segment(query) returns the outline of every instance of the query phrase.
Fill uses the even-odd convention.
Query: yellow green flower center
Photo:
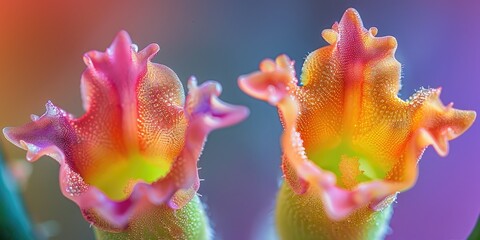
[[[109,161],[104,161],[109,163],[101,167],[96,171],[90,171],[88,176],[85,177],[86,182],[96,187],[105,193],[109,197],[114,200],[122,200],[128,197],[134,185],[138,181],[142,181],[148,183],[152,183],[166,175],[169,171],[171,167],[171,162],[164,159],[155,159],[145,157],[139,154],[131,154],[128,158],[115,156],[115,160]]]
[[[325,170],[332,172],[337,176],[337,184],[342,187],[348,189],[354,188],[358,183],[381,179],[385,178],[387,171],[381,166],[374,161],[375,157],[371,154],[359,150],[344,141],[338,145],[327,149],[323,148],[315,152],[307,152],[308,157],[318,166]]]

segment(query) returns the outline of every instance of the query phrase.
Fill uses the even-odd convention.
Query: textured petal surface
[[[454,109],[451,104],[444,106],[439,98],[440,89],[422,89],[405,102],[397,96],[400,88],[400,64],[394,57],[397,44],[394,37],[376,37],[377,28],[365,29],[357,12],[353,9],[348,9],[339,23],[335,23],[331,29],[324,30],[322,35],[329,45],[312,52],[306,59],[302,69],[301,82],[296,79],[292,61],[285,55],[279,56],[275,61],[268,59],[260,63],[260,71],[239,78],[239,85],[247,94],[277,106],[285,131],[282,137],[283,159],[282,167],[287,181],[297,193],[304,193],[308,187],[318,188],[330,217],[334,219],[343,219],[353,211],[369,204],[373,208],[385,205],[383,201],[397,192],[405,190],[413,186],[417,176],[417,163],[426,147],[432,145],[440,155],[445,156],[448,151],[448,141],[462,134],[475,120],[475,112]]]
[[[79,118],[75,118],[50,102],[46,104],[47,112],[40,117],[32,115],[32,121],[21,127],[5,128],[4,133],[8,140],[27,151],[27,159],[33,161],[44,155],[51,156],[61,164],[60,175],[60,182],[63,194],[79,205],[87,220],[105,229],[117,229],[126,227],[130,216],[137,214],[149,204],[159,205],[166,204],[175,209],[182,207],[192,199],[199,186],[197,163],[207,135],[212,130],[236,124],[249,114],[246,108],[227,104],[218,99],[222,89],[219,84],[211,81],[198,86],[194,77],[189,81],[189,92],[185,100],[182,86],[176,74],[166,66],[149,62],[159,49],[158,45],[152,44],[139,52],[126,32],[121,31],[110,46],[105,52],[92,51],[85,54],[84,58],[87,68],[82,76],[81,83],[83,102],[86,113]]]

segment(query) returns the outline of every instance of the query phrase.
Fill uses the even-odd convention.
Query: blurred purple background
[[[207,205],[218,239],[234,240],[263,239],[261,231],[272,212],[273,204],[280,179],[280,153],[279,138],[281,130],[276,110],[265,103],[249,98],[236,87],[237,76],[256,70],[261,59],[285,53],[298,62],[296,66],[299,71],[306,54],[326,44],[320,37],[321,31],[337,21],[348,7],[354,7],[359,11],[366,27],[377,26],[381,35],[394,35],[400,43],[395,57],[403,64],[403,73],[401,97],[405,99],[422,86],[443,87],[442,98],[445,104],[454,100],[456,108],[480,111],[480,3],[473,1],[313,1],[213,1],[114,1],[0,1],[0,127],[20,125],[28,121],[30,113],[43,114],[45,101],[49,100],[80,117],[82,113],[79,84],[84,65],[82,61],[82,54],[90,49],[104,50],[119,30],[126,29],[141,49],[151,42],[158,42],[162,48],[154,60],[173,68],[184,84],[189,76],[195,74],[200,82],[211,78],[220,81],[224,88],[223,98],[229,102],[246,105],[251,109],[251,116],[239,125],[211,134],[200,162],[200,176],[205,179],[200,188],[203,200]],[[392,232],[386,239],[465,239],[480,212],[480,163],[477,150],[480,134],[480,125],[476,123],[463,136],[451,142],[450,154],[445,158],[439,157],[430,147],[420,163],[420,174],[416,187],[399,195],[391,224]],[[24,194],[28,210],[38,224],[52,219],[58,223],[60,230],[55,239],[93,239],[92,233],[75,205],[61,195],[58,185],[58,166],[53,160],[45,159],[37,162]],[[1,138],[11,161],[24,158],[24,151],[13,147]]]

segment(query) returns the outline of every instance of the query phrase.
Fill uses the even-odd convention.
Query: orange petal
[[[439,100],[439,89],[423,89],[406,101],[397,97],[400,87],[401,65],[394,57],[397,43],[394,37],[376,37],[377,28],[365,29],[357,11],[353,9],[348,9],[339,23],[335,23],[332,28],[322,32],[322,36],[330,45],[316,50],[307,57],[302,69],[301,82],[299,87],[293,69],[293,63],[284,55],[278,57],[276,61],[266,59],[260,66],[260,71],[239,78],[239,84],[243,91],[255,98],[267,101],[278,108],[284,131],[281,142],[284,155],[282,167],[286,180],[297,194],[304,193],[308,187],[317,187],[327,212],[332,219],[343,219],[357,209],[369,205],[373,208],[378,207],[385,199],[413,186],[417,176],[416,164],[427,145],[432,145],[442,157],[448,152],[448,141],[462,134],[474,122],[476,112],[453,109],[451,105],[445,107]]]
[[[184,206],[192,199],[199,187],[197,164],[207,136],[213,130],[233,125],[244,119],[248,114],[248,108],[227,104],[219,99],[221,88],[220,83],[209,81],[198,86],[194,77],[189,82],[189,92],[185,100],[183,88],[176,74],[166,66],[149,62],[159,49],[158,45],[152,44],[139,52],[126,32],[121,31],[106,52],[91,51],[83,56],[87,67],[82,76],[81,87],[84,107],[87,112],[78,119],[48,101],[46,113],[40,117],[32,115],[32,121],[23,126],[3,129],[8,140],[27,151],[27,160],[34,161],[45,154],[60,162],[60,185],[63,194],[79,205],[86,219],[99,227],[110,231],[125,228],[133,216],[144,209],[166,205],[172,209],[178,209]]]

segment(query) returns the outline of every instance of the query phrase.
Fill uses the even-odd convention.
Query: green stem
[[[342,221],[336,221],[329,219],[324,210],[323,203],[319,197],[319,193],[311,188],[305,193],[300,195],[292,191],[288,184],[283,183],[277,198],[276,215],[276,219],[277,231],[280,239],[286,240],[303,239],[301,240],[342,239],[383,239],[388,229],[388,224],[393,211],[391,205],[380,211],[375,211],[367,207],[358,210]]]
[[[3,155],[0,148],[0,239],[33,239],[34,236],[32,227],[29,219],[23,206],[23,203],[18,192],[16,183],[13,180],[4,163]]]
[[[108,232],[94,227],[96,239],[109,240],[134,239],[170,239],[203,240],[208,240],[212,237],[208,219],[206,215],[202,204],[196,195],[187,205],[180,209],[174,210],[165,205],[160,206],[145,212],[131,222],[127,229],[122,232]]]
[[[475,226],[468,238],[468,240],[476,240],[480,239],[480,215],[478,218]]]

